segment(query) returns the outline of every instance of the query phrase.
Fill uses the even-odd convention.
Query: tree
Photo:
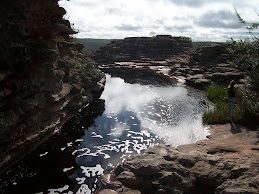
[[[259,27],[259,22],[245,22],[235,8],[236,14],[240,22],[245,25],[245,27],[248,31],[251,36],[252,40],[248,40],[250,39],[236,41],[232,40],[232,46],[230,50],[233,56],[234,60],[234,64],[237,68],[247,72],[247,84],[248,88],[256,92],[259,92],[259,37],[257,37],[255,32]]]

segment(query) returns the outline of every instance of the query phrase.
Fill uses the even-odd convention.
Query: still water
[[[208,131],[202,123],[202,113],[206,110],[196,98],[189,95],[189,91],[185,88],[179,86],[157,87],[150,85],[129,84],[124,82],[122,78],[114,78],[107,74],[107,80],[105,88],[101,98],[105,100],[105,110],[101,116],[97,117],[92,125],[76,124],[71,129],[71,133],[67,132],[63,134],[39,148],[10,170],[0,177],[0,192],[9,193],[93,193],[97,190],[105,187],[100,180],[100,175],[105,171],[111,169],[131,155],[141,153],[144,149],[157,144],[168,144],[175,147],[181,145],[190,143],[206,138]]]

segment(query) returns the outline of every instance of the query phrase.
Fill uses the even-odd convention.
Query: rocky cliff
[[[119,40],[113,41],[109,44],[100,48],[100,49],[96,51],[94,55],[94,59],[99,63],[107,63],[128,61],[141,59],[145,59],[162,60],[174,55],[175,55],[189,51],[192,46],[190,38],[180,37],[173,37],[169,35],[158,35],[154,37],[130,37],[123,40]]]
[[[76,113],[99,98],[104,88],[105,78],[104,74],[95,66],[93,61],[89,59],[84,50],[82,45],[74,42],[70,35],[76,33],[71,27],[69,21],[62,18],[66,11],[58,5],[58,0],[15,0],[11,1],[3,0],[0,7],[0,29],[1,43],[0,58],[1,63],[0,72],[0,173],[14,163],[30,152],[60,129],[62,125]]]

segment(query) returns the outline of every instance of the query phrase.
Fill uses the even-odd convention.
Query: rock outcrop
[[[196,50],[192,48],[190,39],[181,37],[161,36],[155,36],[157,37],[127,38],[123,40],[113,41],[109,44],[101,48],[95,52],[93,57],[103,71],[116,75],[120,72],[122,77],[127,79],[131,74],[126,75],[124,72],[132,68],[134,72],[141,71],[139,79],[149,80],[149,73],[144,75],[144,72],[154,71],[154,76],[160,77],[162,76],[167,79],[166,83],[176,83],[177,79],[181,83],[200,89],[203,89],[212,82],[220,84],[228,84],[233,78],[238,83],[243,83],[244,73],[239,71],[231,66],[232,60],[227,50],[230,44],[225,43],[220,43],[202,47]],[[135,79],[134,75],[131,79]],[[148,83],[153,81],[151,79]]]
[[[122,40],[113,41],[109,44],[100,48],[94,55],[94,59],[99,63],[125,62],[135,60],[144,59],[163,60],[171,56],[175,55],[189,51],[192,46],[190,38],[180,37],[173,37],[169,35],[159,35],[155,37],[132,37],[126,38]]]
[[[172,75],[178,75],[186,77],[186,84],[201,89],[205,87],[212,82],[219,84],[224,84],[228,83],[232,80],[236,80],[237,83],[243,83],[244,73],[231,66],[232,60],[231,56],[227,50],[230,45],[225,43],[212,44],[214,45],[205,46],[193,51],[190,55],[190,59],[188,63],[184,65],[184,67],[180,65],[176,71],[171,71]]]
[[[117,166],[114,171],[116,179],[109,183],[109,186],[114,193],[205,193],[259,193],[259,157],[258,132],[254,131],[246,131],[243,127],[231,125],[225,125],[213,126],[211,129],[214,133],[208,137],[210,139],[200,141],[193,144],[180,146],[176,149],[166,145],[159,145],[148,149],[142,154],[131,157],[123,163]]]
[[[74,42],[70,35],[76,33],[70,26],[70,22],[62,18],[66,11],[58,5],[58,0],[14,0],[12,1],[2,0],[0,10],[1,59],[0,76],[0,173],[25,155],[29,153],[61,128],[64,123],[80,110],[92,103],[99,98],[104,88],[105,78],[104,74],[95,66],[93,61],[89,59],[84,50],[82,45]]]

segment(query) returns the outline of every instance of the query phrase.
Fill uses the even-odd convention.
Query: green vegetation
[[[254,91],[258,93],[259,91],[259,38],[255,36],[254,32],[259,30],[258,28],[259,26],[259,22],[255,22],[249,23],[243,20],[237,11],[238,10],[235,10],[238,18],[239,20],[245,27],[248,31],[251,36],[251,40],[247,40],[233,41],[232,39],[232,47],[229,52],[233,55],[234,59],[234,66],[237,68],[247,72],[247,79],[246,77],[247,82],[246,85],[249,90]]]
[[[253,91],[259,92],[259,40],[252,40],[254,41],[247,40],[243,41],[242,40],[238,41],[233,41],[232,46],[230,50],[230,52],[233,56],[234,60],[234,64],[233,64],[236,68],[241,70],[247,72],[247,76],[246,79],[247,80],[246,85],[247,88]]]
[[[232,40],[232,46],[229,51],[233,56],[234,61],[233,66],[243,71],[247,72],[247,74],[244,88],[238,90],[237,97],[237,102],[234,114],[234,122],[243,124],[249,126],[254,127],[258,127],[259,123],[259,38],[254,35],[254,31],[258,30],[259,24],[258,22],[249,23],[243,20],[236,10],[237,17],[240,21],[245,27],[251,35],[251,40],[242,40],[236,41]],[[227,103],[224,103],[223,93],[227,90],[224,88],[216,85],[212,85],[207,88],[208,98],[212,100],[215,104],[215,109],[211,111],[206,112],[203,118],[203,122],[210,124],[221,123],[227,123]]]
[[[111,39],[94,39],[84,38],[82,39],[78,38],[74,40],[76,40],[76,42],[84,44],[85,48],[87,52],[91,52],[91,51],[99,49],[100,47],[110,43],[113,40]]]
[[[207,87],[207,94],[209,99],[215,104],[215,108],[204,113],[203,118],[203,122],[210,124],[216,124],[225,123],[228,121],[227,118],[227,103],[225,102],[226,88],[217,85],[211,84],[211,85]]]
[[[94,60],[93,62],[90,58],[88,58],[84,52],[84,51],[81,52],[74,50],[71,49],[70,52],[70,57],[74,59],[75,61],[74,65],[74,69],[83,69],[87,68],[88,71],[90,71],[94,69],[95,64]]]
[[[221,86],[213,84],[211,84],[211,85],[207,87],[207,94],[209,99],[215,104],[215,108],[212,110],[205,112],[203,116],[203,122],[210,124],[223,124],[229,122],[227,114],[227,104],[225,96],[226,96],[226,87]],[[243,123],[244,118],[246,109],[246,107],[244,107],[243,102],[245,103],[245,98],[243,98],[243,93],[239,91],[237,95],[237,101],[238,103],[236,105],[234,114],[233,121],[239,123]]]

